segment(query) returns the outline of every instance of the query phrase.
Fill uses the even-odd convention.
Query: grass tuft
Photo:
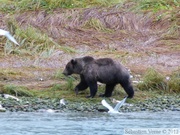
[[[165,90],[167,89],[167,85],[165,81],[164,80],[165,77],[157,71],[151,68],[149,68],[146,72],[143,78],[143,82],[138,84],[137,87],[138,89],[143,90],[150,90],[148,91],[155,90]]]
[[[32,93],[25,87],[21,86],[17,86],[10,84],[9,85],[5,85],[3,88],[3,92],[2,90],[3,93],[17,96],[23,96],[30,97],[34,96],[33,93]]]
[[[65,76],[63,75],[61,70],[58,70],[56,73],[55,71],[54,78],[57,79],[61,80],[65,78]]]
[[[105,26],[100,20],[95,18],[92,18],[88,20],[84,23],[84,28],[86,28],[91,29],[91,28],[96,30],[99,31],[108,32],[112,32],[112,30],[105,27]]]
[[[168,78],[164,76],[155,70],[153,69],[148,69],[145,74],[143,78],[143,82],[138,84],[136,87],[138,88],[136,89],[150,91],[157,90],[162,92],[166,92],[167,94],[167,92],[174,93],[172,92],[179,93],[180,91],[180,70],[178,70],[172,74],[169,78],[170,79],[165,79]]]
[[[121,2],[125,0],[93,0],[89,1],[85,0],[13,0],[15,1],[9,0],[1,0],[0,3],[0,11],[7,12],[23,11],[36,10],[51,10],[59,8],[86,8],[94,6],[109,6],[120,3]]]
[[[169,91],[172,92],[180,93],[180,69],[175,72],[170,76],[170,80],[168,81]]]
[[[73,83],[75,79],[72,77],[67,77],[66,81],[67,81],[65,85],[65,89],[71,91],[74,89],[74,83]]]
[[[158,0],[160,1],[154,0],[137,0],[136,3],[137,3],[136,5],[136,9],[148,10],[152,10],[152,11],[156,12],[160,10],[171,10],[177,7],[180,7],[180,3],[178,1],[180,0],[172,0],[174,1],[170,0]]]

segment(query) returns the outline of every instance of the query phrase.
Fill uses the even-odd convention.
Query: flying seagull
[[[16,40],[15,40],[13,36],[11,36],[9,32],[4,30],[0,29],[0,35],[5,36],[10,40],[16,44],[19,45]]]
[[[118,100],[117,100],[113,98],[111,101],[113,102],[111,103],[118,103],[122,101]],[[124,102],[123,106],[133,106],[133,104],[125,103]]]
[[[121,102],[117,103],[115,107],[114,108],[107,103],[105,99],[104,99],[101,101],[102,105],[109,109],[108,113],[117,113],[115,114],[120,113],[119,110],[119,109],[125,102],[127,98],[126,96]]]

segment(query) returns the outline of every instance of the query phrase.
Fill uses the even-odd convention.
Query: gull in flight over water
[[[15,40],[13,36],[11,36],[9,32],[4,30],[0,29],[0,35],[6,36],[7,38],[16,44],[19,45],[16,40]]]
[[[117,103],[122,102],[113,98],[111,101],[114,103]],[[125,103],[124,102],[123,106],[133,106],[133,104]]]
[[[126,96],[121,102],[118,102],[114,108],[108,104],[105,100],[104,98],[101,102],[103,106],[109,109],[108,113],[114,113],[118,114],[116,113],[120,114],[119,110],[120,108],[125,102],[127,98]]]

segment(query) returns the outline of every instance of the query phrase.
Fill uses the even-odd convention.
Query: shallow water
[[[111,115],[107,113],[74,113],[76,112],[70,113],[44,113],[40,112],[36,113],[31,113],[17,112],[19,113],[11,112],[4,113],[0,113],[0,135],[73,135],[86,135],[90,134],[95,135],[119,135],[123,134],[124,128],[180,128],[180,112],[141,112],[129,113],[117,114]]]

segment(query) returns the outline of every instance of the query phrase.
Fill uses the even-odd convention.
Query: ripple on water
[[[176,128],[180,127],[180,122],[179,124],[180,119],[179,112],[140,112],[126,113],[118,115],[110,115],[107,113],[50,113],[25,113],[17,112],[19,113],[11,112],[7,112],[5,113],[0,113],[1,120],[0,121],[0,134],[7,135],[45,135],[65,135],[70,134],[77,135],[82,134],[80,135],[95,134],[104,134],[102,135],[111,134],[118,135],[123,134],[123,129],[126,128],[160,128],[158,127],[165,128]]]

